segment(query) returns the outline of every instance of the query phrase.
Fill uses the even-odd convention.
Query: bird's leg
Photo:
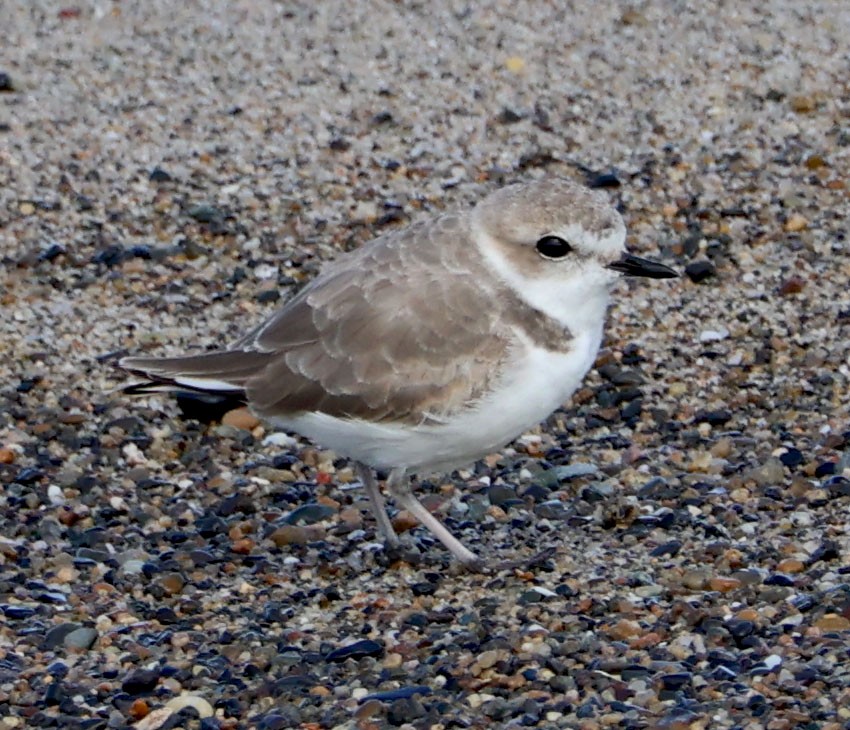
[[[468,569],[477,571],[482,569],[483,565],[477,555],[465,547],[437,518],[432,515],[412,493],[409,478],[406,474],[404,469],[394,469],[390,473],[387,483],[387,489],[397,503],[408,511],[424,526]]]
[[[396,547],[401,543],[392,525],[386,510],[384,500],[371,468],[360,462],[355,462],[355,469],[364,486],[369,499],[372,511],[376,519],[379,531],[387,545],[391,547]]]

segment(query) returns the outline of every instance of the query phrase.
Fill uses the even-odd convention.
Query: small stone
[[[499,660],[503,658],[503,652],[496,650],[487,650],[478,656],[477,661],[478,666],[483,669],[488,669],[494,666]]]
[[[306,527],[299,525],[282,525],[269,535],[269,539],[279,548],[289,545],[302,545],[307,544],[310,540],[310,536]]]
[[[310,503],[301,506],[295,509],[284,518],[285,524],[294,525],[311,525],[331,518],[337,513],[337,509],[327,505],[316,503]]]
[[[778,291],[781,296],[787,296],[800,293],[804,290],[807,282],[804,278],[798,275],[792,275],[781,283]]]
[[[150,707],[144,699],[139,698],[134,701],[130,707],[128,713],[133,719],[137,721],[147,716],[150,712]]]
[[[0,464],[10,464],[14,463],[16,457],[15,452],[11,449],[4,447],[0,449]]]
[[[607,634],[613,638],[619,640],[625,640],[637,636],[642,633],[643,629],[638,621],[623,619],[607,629]]]
[[[701,331],[698,338],[700,343],[708,343],[721,341],[727,339],[730,335],[729,329],[724,328],[716,330],[705,330]]]
[[[770,671],[772,671],[780,666],[782,662],[782,657],[776,654],[771,654],[764,658],[763,663]]]
[[[835,613],[827,613],[815,622],[815,626],[823,631],[842,631],[850,629],[850,619]]]
[[[160,183],[161,182],[169,182],[173,179],[171,175],[165,170],[158,166],[153,168],[149,175],[149,181]]]
[[[519,502],[515,489],[505,484],[496,484],[489,487],[487,493],[489,500],[492,505],[503,506],[507,504]]]
[[[221,211],[212,205],[201,204],[189,208],[188,215],[197,221],[203,223],[209,223],[215,221],[220,220],[224,217]]]
[[[397,533],[401,533],[406,532],[419,526],[419,522],[411,513],[406,510],[401,510],[392,518],[391,522],[394,529]]]
[[[62,643],[67,649],[81,651],[88,651],[94,644],[98,637],[98,633],[95,629],[87,627],[81,627],[67,634],[64,638]]]
[[[699,283],[716,275],[716,268],[712,262],[706,260],[694,262],[685,267],[685,273],[692,282]]]
[[[184,694],[173,698],[166,703],[165,707],[173,713],[176,713],[187,707],[195,709],[200,718],[212,717],[214,713],[214,709],[210,703],[205,699],[197,695],[188,694]]]
[[[53,627],[45,634],[44,641],[44,648],[50,650],[62,645],[69,634],[81,628],[78,624],[72,623],[62,623]]]
[[[707,571],[704,569],[690,569],[684,573],[681,580],[683,585],[690,590],[702,590],[705,588],[709,578]]]
[[[790,98],[789,102],[792,110],[797,113],[810,113],[816,110],[816,102],[814,97],[810,95],[795,95]]]
[[[185,580],[179,573],[171,572],[157,577],[156,582],[164,591],[168,595],[175,595],[180,593],[185,585]]]
[[[226,412],[221,421],[222,425],[230,426],[247,431],[251,431],[262,423],[259,419],[251,413],[247,407],[242,407]]]
[[[505,66],[508,71],[515,74],[521,73],[525,68],[526,63],[523,58],[516,56],[510,56],[505,61]]]
[[[146,694],[152,692],[159,682],[159,673],[153,670],[141,669],[137,669],[125,678],[121,686],[122,690],[128,694],[135,695]]]
[[[805,570],[805,564],[801,561],[797,559],[784,559],[777,564],[776,568],[779,572],[792,574],[799,573]]]
[[[750,491],[747,489],[742,487],[733,490],[730,494],[730,498],[735,502],[739,504],[743,504],[747,502],[750,498]]]
[[[374,640],[366,639],[333,650],[326,655],[325,659],[330,662],[341,662],[350,658],[357,659],[365,657],[382,657],[384,650],[384,646]]]
[[[716,576],[711,578],[709,581],[709,588],[714,591],[725,593],[735,590],[742,585],[741,581],[735,578],[732,578]]]
[[[784,228],[787,232],[798,232],[806,229],[810,223],[804,216],[795,213],[790,216],[785,223]]]

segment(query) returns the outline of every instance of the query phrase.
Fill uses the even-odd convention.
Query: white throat
[[[536,309],[554,319],[575,335],[597,335],[600,340],[609,298],[610,288],[616,277],[601,267],[596,271],[575,271],[569,274],[557,263],[553,261],[552,274],[544,277],[529,277],[517,268],[505,253],[504,249],[497,245],[486,232],[477,227],[473,231],[473,237],[492,273],[512,288],[519,297]]]

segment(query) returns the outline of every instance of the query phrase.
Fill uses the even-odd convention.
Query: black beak
[[[679,276],[677,272],[671,268],[659,263],[638,257],[631,254],[624,254],[621,259],[608,265],[608,268],[620,272],[626,276],[654,278],[654,279],[675,278]]]

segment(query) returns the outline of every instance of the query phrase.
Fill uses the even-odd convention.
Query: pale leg
[[[400,542],[386,511],[384,500],[371,468],[359,462],[355,462],[355,468],[359,478],[363,484],[370,502],[373,513],[376,519],[379,531],[387,545],[393,547],[398,546]]]
[[[387,489],[397,503],[408,511],[440,541],[463,565],[472,570],[481,570],[483,565],[480,559],[468,549],[435,517],[424,507],[413,494],[410,486],[410,482],[403,469],[393,469],[387,481]]]

